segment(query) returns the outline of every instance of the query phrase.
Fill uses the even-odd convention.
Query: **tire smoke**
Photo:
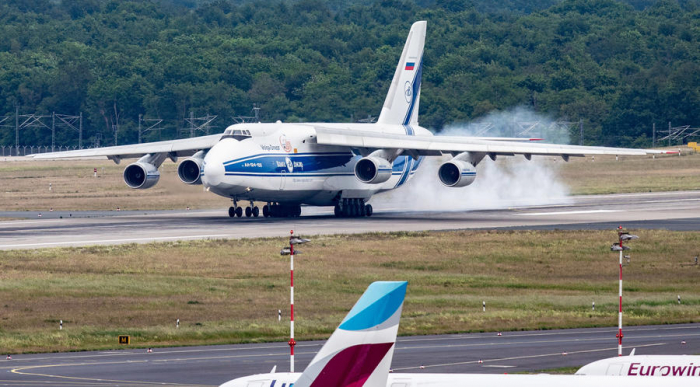
[[[563,204],[572,202],[568,197],[569,189],[559,180],[558,169],[564,162],[560,157],[534,156],[530,162],[520,155],[512,157],[500,156],[495,162],[486,156],[477,167],[477,178],[472,185],[460,188],[445,187],[440,183],[437,172],[439,166],[453,157],[449,156],[438,157],[428,157],[410,181],[398,189],[379,194],[372,198],[372,204],[389,210],[454,211],[497,209],[525,206]],[[548,129],[555,128],[555,121],[524,108],[516,108],[510,111],[493,113],[478,122],[461,125],[452,125],[438,135],[473,136],[484,129],[485,123],[493,126],[488,132],[479,135],[483,137],[514,137],[519,133],[513,133],[513,126],[521,127],[527,123],[531,129],[527,137],[533,137],[530,133],[538,127]],[[557,143],[568,143],[568,134],[558,130],[556,138]],[[541,132],[532,134],[547,134]]]

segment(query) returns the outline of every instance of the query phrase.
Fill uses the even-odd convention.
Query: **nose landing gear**
[[[336,217],[370,217],[373,213],[373,209],[371,204],[365,204],[364,199],[346,199],[341,200],[334,208],[334,213]]]

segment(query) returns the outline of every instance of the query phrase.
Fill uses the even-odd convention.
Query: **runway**
[[[1,365],[0,386],[134,386],[170,385],[175,386],[215,386],[233,378],[258,373],[268,373],[276,365],[279,372],[289,371],[289,350],[286,343],[256,344],[154,349],[152,354],[143,349],[72,353],[18,355]],[[616,328],[581,329],[520,332],[505,332],[499,337],[492,333],[405,337],[398,338],[392,365],[394,372],[427,373],[508,373],[545,370],[563,367],[578,367],[599,359],[617,356]],[[624,354],[636,347],[636,354],[700,354],[700,324],[685,325],[628,327],[624,329]],[[324,343],[318,342],[299,342],[296,347],[296,371],[303,370]]]
[[[178,240],[271,237],[286,236],[290,229],[301,235],[376,232],[471,229],[612,229],[620,225],[630,228],[645,228],[679,230],[700,230],[700,191],[583,196],[571,197],[571,204],[563,205],[516,207],[501,209],[458,212],[409,212],[394,208],[378,208],[371,218],[335,218],[330,209],[305,207],[300,218],[283,219],[261,218],[228,218],[226,210],[121,212],[111,211],[68,212],[37,212],[0,212],[0,217],[25,219],[0,222],[0,250],[109,244],[140,243]]]

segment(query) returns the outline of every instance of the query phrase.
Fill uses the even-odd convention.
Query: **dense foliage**
[[[148,133],[147,140],[173,138],[189,115],[217,114],[216,131],[233,122],[235,116],[250,115],[254,103],[261,107],[262,120],[305,121],[350,121],[378,114],[410,25],[417,20],[429,20],[421,108],[421,124],[437,131],[450,123],[472,120],[493,111],[521,105],[562,120],[584,120],[587,142],[610,145],[649,145],[652,122],[663,128],[670,121],[697,126],[700,118],[700,11],[697,0],[573,0],[505,1],[500,8],[491,1],[445,0],[424,1],[396,0],[342,2],[317,0],[278,1],[176,0],[149,1],[65,0],[6,0],[0,3],[0,114],[13,116],[17,105],[22,113],[84,114],[85,144],[101,133],[104,146],[113,142],[112,126],[119,123],[119,143],[136,142],[138,116],[163,118],[166,131]],[[21,144],[50,144],[47,129],[23,130]],[[13,117],[8,127],[0,128],[0,145],[14,144]],[[57,142],[76,143],[77,133],[62,129]]]

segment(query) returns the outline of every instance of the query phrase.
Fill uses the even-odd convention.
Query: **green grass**
[[[130,334],[134,346],[185,345],[283,340],[288,336],[289,260],[277,253],[286,240],[271,238],[234,241],[219,240],[0,252],[0,347],[11,352],[56,351],[117,348],[117,335]],[[372,280],[409,280],[409,285],[400,331],[401,335],[609,326],[617,324],[617,255],[609,252],[609,242],[617,236],[614,231],[463,231],[323,236],[314,238],[295,261],[295,307],[296,331],[298,339],[316,339],[328,336]],[[641,240],[633,242],[632,265],[625,267],[625,325],[700,322],[700,295],[696,292],[700,267],[687,265],[694,256],[700,233],[638,230]],[[283,323],[277,322],[277,309],[283,310]],[[58,320],[64,320],[64,330],[58,331]],[[678,294],[684,298],[681,306],[675,301]],[[487,302],[487,311],[482,313],[481,302]],[[177,318],[181,321],[180,329],[174,329]]]

